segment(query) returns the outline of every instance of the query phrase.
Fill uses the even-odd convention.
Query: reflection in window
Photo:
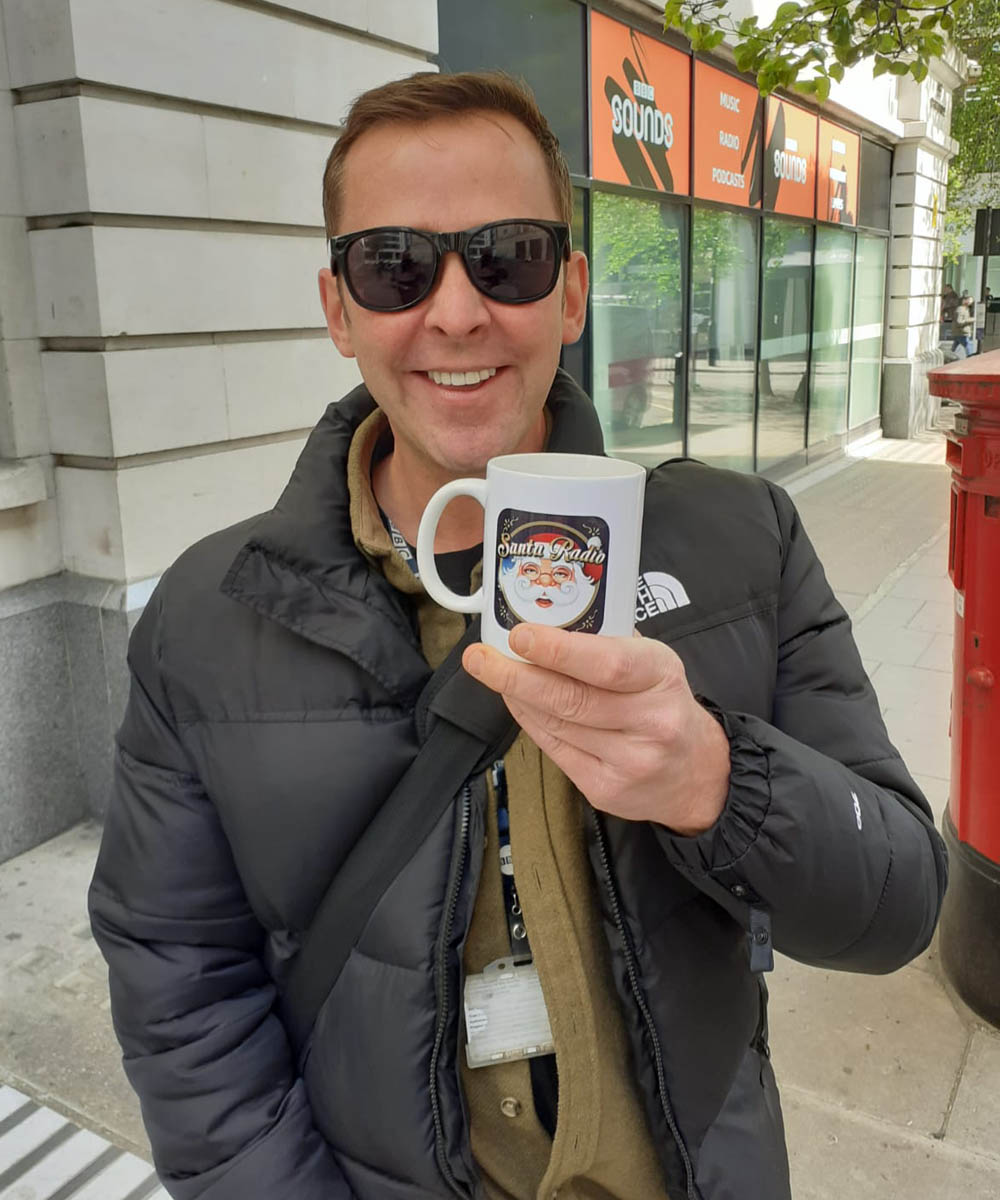
[[[816,238],[813,337],[808,441],[810,446],[847,431],[848,370],[851,332],[850,321],[852,290],[854,235],[852,231],[818,228]]]
[[[767,218],[764,223],[763,278],[758,414],[757,469],[763,471],[805,448],[810,323],[812,227]]]
[[[880,391],[887,239],[858,234],[855,274],[854,317],[851,368],[850,406],[850,427],[854,428],[878,416],[880,411]]]
[[[753,424],[757,305],[757,223],[754,218],[726,211],[695,208],[693,215],[691,346],[691,366],[689,388],[689,454],[714,465],[744,470],[753,470]]]
[[[587,19],[586,5],[557,0],[437,0],[436,27],[439,32],[439,59],[441,71],[455,72],[502,68],[527,81],[555,134],[574,174],[587,175],[587,76],[585,42]],[[399,4],[400,12],[419,6]]]
[[[859,225],[889,230],[890,221],[890,193],[892,169],[892,151],[862,137],[860,157]]]
[[[608,447],[615,455],[652,466],[682,451],[684,378],[683,359],[684,209],[662,202],[597,191],[592,193],[593,264],[593,396]]]

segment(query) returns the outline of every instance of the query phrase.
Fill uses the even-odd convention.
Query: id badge
[[[483,973],[466,976],[464,1002],[467,1037],[466,1055],[470,1069],[533,1057],[554,1052],[554,1044],[547,1010],[536,966],[532,963],[521,963],[510,957],[499,959],[485,967]]]

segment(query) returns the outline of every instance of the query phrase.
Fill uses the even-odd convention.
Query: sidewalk
[[[1000,1188],[1000,1033],[981,1024],[947,989],[940,974],[935,944],[919,960],[891,976],[875,977],[816,971],[780,957],[771,984],[771,1039],[788,1131],[795,1200],[883,1200],[910,1195],[926,1200],[997,1200]],[[889,733],[933,807],[939,826],[947,801],[950,770],[949,721],[955,596],[946,572],[950,473],[944,466],[944,441],[939,433],[908,442],[881,441],[868,446],[837,473],[795,495],[803,521],[824,562],[830,582],[854,620],[856,639],[880,700]]]
[[[1000,1032],[982,1026],[945,988],[934,947],[917,962],[888,977],[854,976],[808,969],[781,957],[770,980],[772,1045],[788,1130],[795,1200],[883,1200],[910,1195],[926,1200],[993,1200],[1000,1195]],[[947,800],[953,594],[945,570],[949,481],[940,433],[907,442],[875,441],[842,462],[789,485],[835,590],[854,619],[856,635],[893,738],[940,818]],[[85,895],[99,839],[98,826],[88,822],[0,867],[0,1081],[127,1151],[149,1155],[135,1101],[124,1080],[110,1027],[104,967],[86,926]],[[83,1190],[25,1190],[2,1173],[8,1132],[0,1114],[0,1200],[118,1200],[100,1171]],[[132,1200],[145,1200],[156,1181],[140,1185]],[[93,1162],[108,1148],[95,1138]]]

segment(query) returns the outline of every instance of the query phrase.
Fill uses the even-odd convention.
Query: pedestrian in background
[[[945,340],[949,337],[952,322],[954,318],[955,311],[961,301],[958,294],[950,284],[946,284],[942,292],[941,301],[940,321],[941,329],[940,334],[941,340]]]
[[[970,340],[974,325],[974,308],[972,298],[968,291],[963,291],[958,305],[955,310],[951,326],[951,335],[953,340],[952,349],[956,351],[959,344],[963,347],[965,356],[970,356],[976,352]]]

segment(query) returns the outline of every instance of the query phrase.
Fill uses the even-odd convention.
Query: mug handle
[[[418,532],[416,549],[419,574],[427,592],[438,604],[453,611],[464,613],[481,613],[483,609],[483,589],[481,585],[473,595],[463,596],[452,591],[443,584],[437,571],[434,553],[434,545],[437,528],[443,509],[456,497],[466,495],[476,499],[485,510],[487,487],[485,479],[463,478],[452,481],[438,490],[427,504],[421,519]]]

